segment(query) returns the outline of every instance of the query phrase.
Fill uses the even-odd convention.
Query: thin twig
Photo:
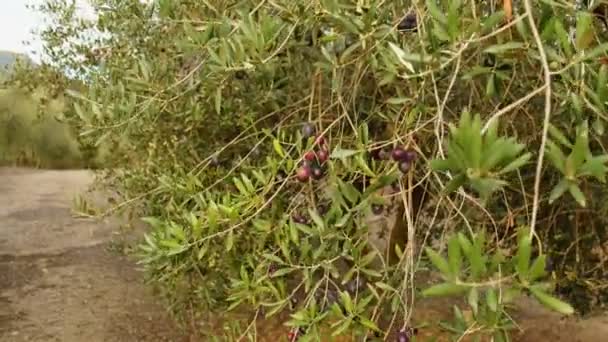
[[[543,126],[541,145],[539,149],[539,153],[535,177],[532,215],[530,223],[530,235],[535,237],[535,228],[539,206],[539,197],[541,176],[543,164],[546,143],[551,114],[551,99],[552,95],[551,82],[551,73],[542,41],[535,23],[530,0],[524,0],[524,5],[528,15],[528,19],[536,44],[538,48],[544,74],[545,92],[545,106]]]
[[[513,102],[507,106],[493,114],[488,120],[482,129],[482,133],[485,133],[489,128],[493,121],[497,119],[504,114],[510,111],[519,106],[547,88],[547,85],[545,84],[525,96],[514,102]]]

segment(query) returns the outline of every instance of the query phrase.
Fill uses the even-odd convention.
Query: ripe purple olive
[[[416,32],[417,30],[417,18],[415,13],[410,13],[406,15],[406,16],[398,25],[397,27],[398,31],[403,32]]]
[[[292,216],[293,221],[300,224],[305,224],[307,223],[307,219],[302,215],[297,213]]]
[[[356,279],[350,281],[346,284],[347,290],[350,294],[354,294],[357,292],[357,288]]]
[[[318,146],[324,146],[326,141],[325,142],[325,138],[323,136],[319,136],[315,141],[315,145]]]
[[[405,160],[411,162],[417,159],[417,155],[416,151],[412,150],[407,150],[406,153],[404,161]]]
[[[333,303],[337,301],[338,297],[338,296],[336,292],[332,290],[328,290],[326,294],[328,305],[332,305]]]
[[[276,272],[277,268],[275,264],[270,264],[268,270],[268,274],[271,276]]]
[[[379,160],[380,158],[379,154],[380,154],[381,149],[374,149],[370,151],[369,150],[368,154],[371,159],[375,160]]]
[[[313,164],[312,161],[310,161],[305,159],[303,160],[299,163],[300,168],[301,167],[308,167],[308,168],[312,167]]]
[[[397,342],[408,342],[410,341],[410,337],[408,333],[404,330],[402,330],[397,333]]]
[[[382,214],[384,207],[383,209],[383,205],[377,204],[372,204],[371,208],[374,215],[378,215]]]
[[[358,291],[362,291],[366,286],[366,281],[364,277],[357,277],[355,278],[350,280],[346,285],[347,291],[351,293],[351,294],[355,294]]]
[[[554,270],[554,267],[553,262],[551,258],[547,257],[545,261],[545,272],[550,273]]]
[[[311,175],[311,168],[305,166],[305,167],[298,168],[296,178],[297,176],[298,181],[303,182],[307,182],[309,179]]]
[[[323,163],[327,161],[329,157],[329,154],[327,150],[325,149],[323,149],[318,152],[317,153],[317,157],[320,163]]]
[[[410,169],[411,165],[410,162],[406,161],[401,161],[399,164],[399,170],[403,173],[407,173]]]
[[[323,178],[324,173],[322,168],[317,166],[312,168],[312,178],[316,180],[321,180],[319,179]]]
[[[304,138],[308,138],[313,136],[315,133],[315,129],[314,125],[310,123],[305,123],[307,124],[304,124],[301,130],[302,135]]]
[[[319,214],[319,215],[323,215],[327,213],[329,209],[329,206],[326,204],[320,204],[317,206],[317,210]]]
[[[235,78],[239,80],[242,80],[246,78],[247,76],[246,72],[245,72],[242,70],[238,70],[235,74]]]
[[[398,147],[392,150],[391,156],[394,161],[402,161],[406,160],[407,155],[407,151],[402,148]]]
[[[315,160],[316,157],[314,152],[313,151],[309,151],[304,154],[304,159],[310,161],[311,161]]]

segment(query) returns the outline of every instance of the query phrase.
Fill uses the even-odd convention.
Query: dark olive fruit
[[[604,25],[608,28],[608,7],[604,4],[598,4],[596,8],[593,10],[592,14],[600,20],[601,20]]]
[[[354,279],[350,281],[346,284],[347,291],[351,294],[355,294],[357,291],[357,283],[356,279]]]
[[[319,136],[315,141],[315,145],[320,146],[324,146],[326,141],[325,142],[325,138],[323,136]]]
[[[312,178],[316,180],[321,180],[319,179],[323,178],[324,173],[322,168],[320,167],[313,167],[312,170]]]
[[[274,264],[270,264],[268,269],[268,273],[269,275],[273,275],[276,270],[277,270],[277,266]]]
[[[305,182],[309,180],[312,171],[310,167],[302,167],[298,169],[296,177],[297,177],[298,181],[303,182]]]
[[[329,206],[326,204],[320,204],[317,206],[317,210],[319,214],[321,216],[327,213],[329,209]]]
[[[361,277],[357,277],[355,278],[350,280],[346,285],[347,291],[351,293],[351,294],[355,294],[356,292],[361,291],[366,287],[366,282],[365,278]]]
[[[398,25],[397,27],[398,31],[403,32],[417,32],[417,18],[415,13],[408,13]]]
[[[392,150],[391,156],[394,161],[402,161],[406,160],[407,152],[407,151],[402,148],[398,147]]]
[[[305,123],[307,124],[304,124],[301,130],[302,135],[304,138],[308,138],[313,136],[315,133],[315,129],[314,125],[310,123]]]
[[[495,66],[496,64],[496,60],[494,55],[490,54],[485,54],[482,58],[481,64],[485,67],[489,67],[490,68]]]
[[[402,330],[397,333],[397,342],[408,342],[410,341],[410,337],[408,333],[404,330]]]
[[[374,204],[371,206],[372,212],[374,215],[378,215],[382,214],[382,213],[384,209],[383,205],[378,204]]]
[[[328,290],[326,294],[321,294],[322,299],[318,302],[322,303],[322,311],[330,310],[333,305],[338,302],[338,294],[333,290]]]
[[[360,289],[366,288],[367,284],[367,281],[365,277],[361,276],[358,279],[358,285]]]
[[[304,154],[304,159],[310,161],[314,161],[316,158],[316,156],[314,152],[313,151],[309,151]]]
[[[399,164],[399,169],[402,173],[406,173],[410,170],[411,164],[410,162],[406,161],[401,161]]]
[[[416,151],[412,150],[408,150],[407,149],[405,158],[404,160],[411,162],[417,159],[417,155]]]
[[[375,160],[379,160],[380,158],[379,154],[380,154],[381,149],[374,149],[370,151],[369,150],[368,154],[371,159]]]
[[[545,263],[545,272],[549,273],[553,271],[554,269],[554,267],[552,259],[547,256]]]
[[[323,163],[327,161],[329,157],[329,153],[327,149],[323,149],[318,152],[317,153],[317,157],[320,163]]]
[[[312,167],[313,163],[312,161],[304,159],[304,160],[301,161],[299,165],[301,167],[310,167],[308,168]]]
[[[329,289],[326,294],[326,298],[328,303],[328,305],[332,305],[333,303],[337,301],[338,297],[336,291]]]
[[[243,79],[247,78],[247,74],[246,72],[242,70],[237,70],[235,74],[235,78],[239,80],[243,80]]]
[[[293,221],[300,224],[305,224],[307,223],[307,219],[302,215],[297,213],[292,216]]]

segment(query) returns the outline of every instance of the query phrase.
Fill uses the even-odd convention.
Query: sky
[[[0,0],[0,50],[6,50],[14,52],[25,53],[31,55],[31,50],[36,50],[38,53],[41,49],[40,43],[33,41],[33,37],[30,31],[41,27],[44,22],[43,17],[39,14],[25,8],[25,4],[40,3],[42,0]],[[23,41],[30,40],[33,45],[29,46],[24,45]],[[38,60],[37,56],[31,56],[34,59]]]
[[[42,51],[42,45],[30,31],[44,28],[44,19],[43,15],[25,7],[27,3],[37,5],[42,4],[45,0],[0,0],[0,50],[5,50],[28,54],[34,61],[40,61],[39,55]],[[76,0],[81,11],[87,12],[91,8],[86,4],[86,0]],[[25,45],[23,41],[31,41],[31,46]]]

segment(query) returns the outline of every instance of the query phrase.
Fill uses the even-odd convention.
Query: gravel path
[[[176,333],[176,328],[142,283],[142,277],[132,261],[109,249],[116,225],[106,221],[73,217],[70,207],[75,195],[85,190],[92,180],[92,173],[85,171],[47,171],[11,168],[0,168],[0,341],[90,342],[105,341],[187,341]]]

